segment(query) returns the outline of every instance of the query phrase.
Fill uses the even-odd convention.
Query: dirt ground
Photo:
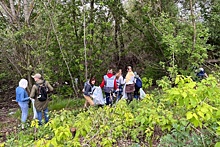
[[[13,116],[13,115],[19,108],[17,102],[13,101],[11,101],[15,99],[15,98],[14,94],[10,92],[10,94],[0,94],[1,98],[0,96],[0,143],[5,141],[6,140],[6,136],[12,132],[13,131],[14,131],[16,126],[18,126],[18,121],[20,121]]]

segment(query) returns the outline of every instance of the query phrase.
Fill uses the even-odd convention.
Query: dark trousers
[[[106,98],[106,105],[110,105],[112,102],[111,98],[110,97],[110,93],[105,92]]]
[[[140,96],[139,93],[140,88],[139,88],[135,86],[134,97],[134,98],[139,99]]]
[[[130,103],[133,99],[133,94],[131,93],[127,93],[127,103],[130,104]]]

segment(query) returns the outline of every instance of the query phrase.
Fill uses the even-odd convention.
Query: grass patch
[[[83,106],[85,102],[85,99],[58,99],[54,100],[50,102],[48,108],[49,106],[49,111],[56,110],[60,110],[64,108],[65,109],[76,109],[80,107],[84,107]]]
[[[82,109],[83,105],[84,107],[85,99],[54,99],[56,100],[52,100],[49,104],[48,107],[49,111],[53,111],[54,110],[58,111],[62,109],[76,109],[81,107]],[[16,118],[20,119],[21,115],[21,111],[20,108],[12,115],[15,119]],[[33,110],[32,105],[31,103],[31,108],[29,108],[28,113],[28,117],[30,119],[29,117],[33,117]]]

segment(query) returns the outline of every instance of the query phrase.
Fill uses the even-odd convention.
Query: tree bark
[[[28,4],[27,0],[23,0],[24,6],[24,11],[25,23],[29,25],[28,11]]]

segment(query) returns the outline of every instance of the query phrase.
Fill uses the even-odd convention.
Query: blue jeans
[[[45,122],[46,124],[49,120],[48,108],[47,108],[44,110],[43,111],[45,119]],[[37,111],[39,123],[39,125],[42,125],[42,111]]]
[[[117,93],[117,101],[120,100],[120,99],[122,95],[123,90],[123,86],[121,85],[117,86],[119,87],[119,91]]]
[[[27,119],[29,106],[28,107],[28,102],[18,102],[19,107],[20,106],[22,113],[21,118],[21,122],[24,123],[25,123]]]

